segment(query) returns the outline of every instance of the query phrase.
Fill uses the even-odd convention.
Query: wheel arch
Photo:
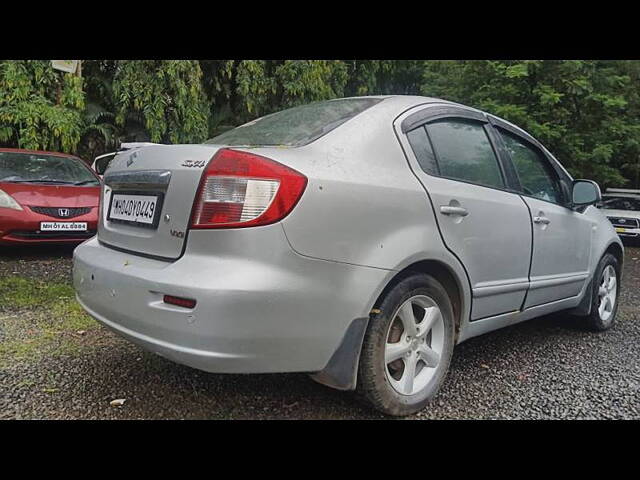
[[[356,388],[357,382],[357,375],[363,338],[371,317],[364,317],[352,320],[339,346],[323,370],[319,372],[311,374],[311,378],[320,383],[341,390],[352,390]],[[372,305],[371,310],[377,308],[388,291],[404,279],[416,273],[424,273],[432,276],[442,283],[451,301],[454,313],[455,335],[453,343],[457,343],[463,323],[462,318],[465,307],[464,290],[462,281],[452,268],[442,261],[436,260],[419,260],[401,269],[390,279],[386,283]]]
[[[404,279],[413,274],[420,273],[431,275],[437,280],[442,283],[451,301],[454,315],[455,330],[455,342],[459,336],[462,323],[462,315],[464,303],[463,290],[461,281],[452,269],[444,262],[430,259],[417,261],[409,265],[396,273],[387,283],[375,301],[373,308],[377,308],[387,292]]]
[[[613,242],[608,245],[603,254],[610,253],[615,256],[618,261],[620,265],[620,267],[622,267],[624,260],[624,253],[623,249],[620,244],[617,243],[617,242]]]
[[[597,267],[602,258],[609,253],[613,255],[617,259],[620,266],[620,282],[622,279],[622,268],[624,260],[624,250],[620,243],[612,240],[607,246],[602,253],[598,256],[593,268],[594,269],[588,282],[584,289],[580,303],[575,307],[568,310],[568,312],[574,315],[581,316],[589,315],[592,308],[592,297],[596,283],[594,283]]]

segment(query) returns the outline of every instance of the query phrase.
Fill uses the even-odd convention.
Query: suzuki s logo
[[[59,208],[58,211],[59,216],[62,217],[68,217],[69,215],[69,209],[65,208]]]
[[[126,164],[127,167],[131,166],[136,158],[137,156],[137,152],[133,152],[128,158]]]

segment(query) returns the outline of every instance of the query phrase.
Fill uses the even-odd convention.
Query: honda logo
[[[70,213],[68,208],[59,208],[58,211],[58,213],[60,217],[67,217],[71,214]]]

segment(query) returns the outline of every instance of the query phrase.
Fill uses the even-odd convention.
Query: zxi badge
[[[201,160],[185,160],[181,165],[188,168],[204,168],[206,162]]]

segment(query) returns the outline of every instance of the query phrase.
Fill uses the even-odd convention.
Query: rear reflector
[[[194,308],[196,304],[196,300],[178,297],[173,296],[169,295],[164,295],[163,299],[164,303],[178,306],[190,309]]]
[[[203,174],[194,205],[191,224],[191,228],[232,228],[265,225],[279,221],[289,213],[299,200],[307,184],[307,178],[298,172],[268,158],[250,153],[227,149],[220,149],[210,161]]]

